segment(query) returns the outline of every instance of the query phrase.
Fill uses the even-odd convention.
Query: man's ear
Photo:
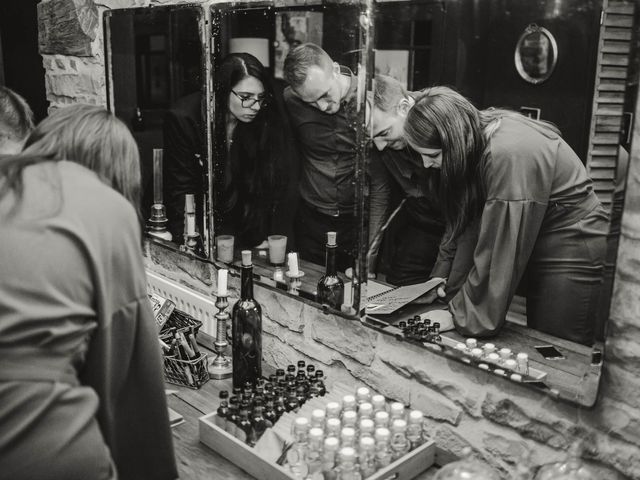
[[[341,74],[340,73],[340,67],[339,63],[335,62],[333,62],[332,65],[333,72],[337,75]]]
[[[402,98],[396,107],[397,114],[402,117],[406,117],[411,107],[412,106],[407,98]]]

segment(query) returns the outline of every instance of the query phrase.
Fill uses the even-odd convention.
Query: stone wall
[[[604,373],[597,405],[589,410],[581,410],[514,383],[487,375],[424,349],[397,341],[352,321],[325,314],[308,305],[264,287],[256,286],[255,293],[264,310],[264,360],[272,366],[284,366],[296,359],[303,358],[323,368],[331,382],[368,385],[375,390],[424,411],[431,425],[431,430],[441,448],[440,459],[446,461],[446,452],[458,453],[469,444],[477,455],[508,477],[524,449],[532,451],[534,463],[541,464],[559,459],[575,437],[586,438],[584,457],[597,472],[599,479],[640,478],[640,126],[636,123],[627,195],[611,314],[606,345]],[[100,19],[94,32],[85,32],[90,40],[90,56],[73,56],[53,52],[43,55],[48,96],[52,107],[75,102],[106,103]],[[215,273],[211,265],[150,245],[146,255],[147,268],[209,296],[215,291]],[[104,9],[176,3],[144,0],[103,0],[94,2],[100,14]],[[49,0],[42,2],[41,14],[51,11],[42,4],[75,4],[86,7],[90,0]],[[238,296],[239,278],[233,275],[230,279],[231,294]]]

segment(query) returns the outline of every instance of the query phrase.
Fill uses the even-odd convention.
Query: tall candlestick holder
[[[288,293],[295,295],[299,295],[299,289],[301,286],[301,278],[306,274],[300,270],[296,273],[289,271],[285,272],[285,274],[288,279]]]
[[[218,311],[215,315],[216,321],[216,339],[214,343],[215,357],[211,362],[208,369],[211,378],[216,379],[225,379],[231,377],[232,373],[232,362],[230,358],[224,354],[225,351],[228,346],[227,337],[227,321],[229,318],[229,313],[227,312],[228,304],[227,296],[218,295],[215,305]]]

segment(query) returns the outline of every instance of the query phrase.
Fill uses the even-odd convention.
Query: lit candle
[[[217,295],[220,297],[227,297],[227,281],[228,269],[219,269],[218,272],[218,278],[217,287],[218,285]]]
[[[298,262],[297,253],[293,252],[289,253],[288,252],[288,257],[289,273],[292,275],[298,275],[299,273]]]

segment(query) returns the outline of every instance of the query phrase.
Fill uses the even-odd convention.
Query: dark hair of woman
[[[517,116],[520,120],[560,133],[555,126],[547,122],[533,120],[513,111],[492,108],[480,111],[466,98],[451,88],[440,86],[426,89],[416,100],[415,104],[408,114],[404,129],[408,142],[416,147],[442,149],[440,193],[445,218],[453,238],[461,234],[468,225],[482,214],[486,195],[486,187],[484,183],[483,170],[486,157],[489,153],[489,140],[499,125],[500,119],[506,116]]]
[[[217,195],[218,210],[238,212],[239,218],[235,219],[237,234],[249,244],[258,243],[266,238],[273,211],[284,198],[290,179],[290,172],[293,156],[292,135],[281,92],[275,89],[267,71],[257,58],[247,53],[233,53],[224,58],[216,72],[216,115],[215,144],[218,170],[215,175],[218,180]],[[265,100],[252,122],[238,122],[233,131],[231,146],[227,142],[225,124],[229,108],[229,99],[235,86],[246,77],[253,77],[261,82],[264,88]],[[231,175],[231,184],[224,187],[225,171]],[[226,162],[230,162],[229,166],[225,169]]]
[[[20,154],[3,160],[0,164],[0,199],[10,191],[14,191],[19,201],[22,191],[22,172],[27,166],[46,161],[70,160],[95,172],[102,181],[120,193],[139,211],[140,197],[140,165],[138,148],[126,125],[104,108],[90,105],[77,104],[59,109],[43,120],[38,125],[27,138],[24,149]]]

